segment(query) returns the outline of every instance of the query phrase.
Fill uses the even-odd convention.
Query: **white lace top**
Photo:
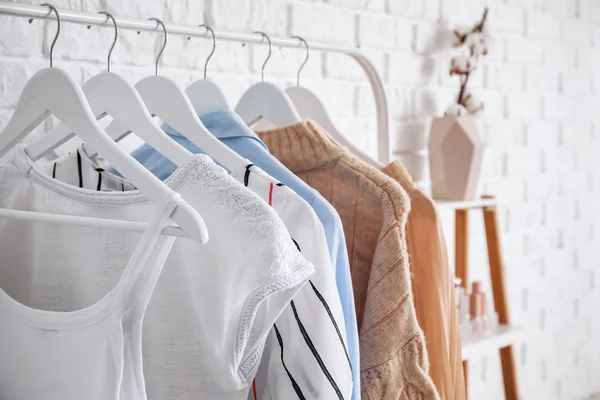
[[[257,368],[268,331],[294,295],[314,272],[314,267],[301,256],[275,212],[264,202],[205,156],[197,155],[165,182],[203,215],[211,240],[205,245],[186,239],[176,239],[149,304],[143,325],[143,361],[145,384],[148,398],[159,400],[183,399],[230,400],[245,399]],[[13,299],[29,307],[52,311],[69,311],[90,306],[116,285],[139,237],[135,233],[5,219],[0,221],[0,287]],[[90,190],[59,182],[35,166],[27,157],[21,146],[0,161],[0,207],[148,222],[155,208],[138,190],[121,191]]]

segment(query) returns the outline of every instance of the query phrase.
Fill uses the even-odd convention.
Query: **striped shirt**
[[[322,226],[311,207],[290,189],[275,181],[259,168],[250,164],[245,169],[243,183],[272,206],[283,221],[294,243],[306,259],[315,265],[316,273],[307,285],[303,287],[277,321],[269,334],[260,368],[256,377],[255,392],[249,395],[249,400],[308,399],[318,398],[336,400],[350,400],[352,393],[352,369],[345,339],[346,335],[343,313],[336,284],[334,270],[331,264]]]

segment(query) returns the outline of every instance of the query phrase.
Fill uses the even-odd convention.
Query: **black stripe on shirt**
[[[329,306],[325,299],[317,289],[311,280],[308,280],[314,292],[321,302],[329,316],[332,323],[336,331],[341,344],[345,352],[348,362],[351,371],[352,371],[352,367],[348,351],[343,339],[338,325],[333,315]]]
[[[98,191],[102,190],[101,189],[102,179],[102,172],[106,171],[102,168],[95,168],[95,169],[98,173],[97,190]]]
[[[300,247],[296,240],[292,237],[291,238],[293,242],[297,248],[300,253],[301,251]]]
[[[77,150],[77,164],[79,180],[79,187],[82,188],[83,188],[83,184],[82,167],[82,163],[81,156],[79,150]]]
[[[249,182],[250,170],[254,165],[252,164],[248,164],[246,167],[246,169],[244,177],[244,184],[247,188]]]
[[[57,163],[55,162],[53,166],[52,177],[54,180],[56,177],[56,173]]]
[[[300,320],[297,310],[295,306],[294,300],[291,300],[290,304],[292,308],[295,318],[301,333],[305,341],[319,365],[335,391],[339,400],[344,400],[343,396],[340,390],[335,381],[326,367],[322,359],[309,336],[304,326]]]
[[[296,319],[301,331],[301,333],[323,371],[334,388],[340,399],[343,399],[342,395],[326,367],[325,366],[316,349],[298,316],[293,299],[291,303],[294,313]],[[324,307],[337,333],[339,339],[345,352],[351,370],[352,372],[352,368],[348,352],[343,340],[342,336],[336,321],[331,312],[331,310],[324,298],[316,288],[312,281],[309,279],[312,288],[318,298]],[[297,241],[292,236],[291,238],[300,253],[301,249]]]
[[[284,359],[284,347],[282,338],[280,333],[276,325],[273,325],[275,332],[276,336],[281,349],[281,361],[286,372],[289,378],[298,398],[302,400],[306,400],[306,399],[301,390],[299,386],[291,374],[286,365]]]

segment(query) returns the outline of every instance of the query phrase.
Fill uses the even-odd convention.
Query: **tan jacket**
[[[429,368],[423,333],[418,324],[414,308],[405,236],[405,227],[410,206],[407,194],[397,182],[348,153],[312,122],[300,122],[289,126],[269,131],[258,132],[260,137],[274,155],[293,172],[318,191],[336,208],[343,222],[347,245],[354,292],[360,344],[362,399],[369,400],[440,399],[428,372]]]
[[[414,300],[418,322],[424,333],[430,362],[430,374],[441,398],[451,400],[466,400],[466,395],[461,356],[461,343],[456,300],[453,287],[453,275],[449,269],[447,250],[445,241],[435,206],[430,198],[418,190],[402,164],[397,160],[381,170],[395,180],[407,191],[411,204],[406,231]]]

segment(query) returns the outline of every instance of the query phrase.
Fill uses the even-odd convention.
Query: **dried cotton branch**
[[[484,109],[484,105],[482,101],[478,99],[471,94],[466,95],[466,89],[471,73],[476,70],[479,62],[479,58],[488,54],[488,37],[485,24],[488,13],[488,9],[486,6],[481,21],[472,27],[462,25],[455,28],[452,33],[453,46],[457,48],[465,48],[468,52],[451,57],[449,75],[458,75],[460,78],[460,89],[456,103],[450,106],[444,115],[449,115],[460,116],[468,114],[476,114],[480,112]]]

